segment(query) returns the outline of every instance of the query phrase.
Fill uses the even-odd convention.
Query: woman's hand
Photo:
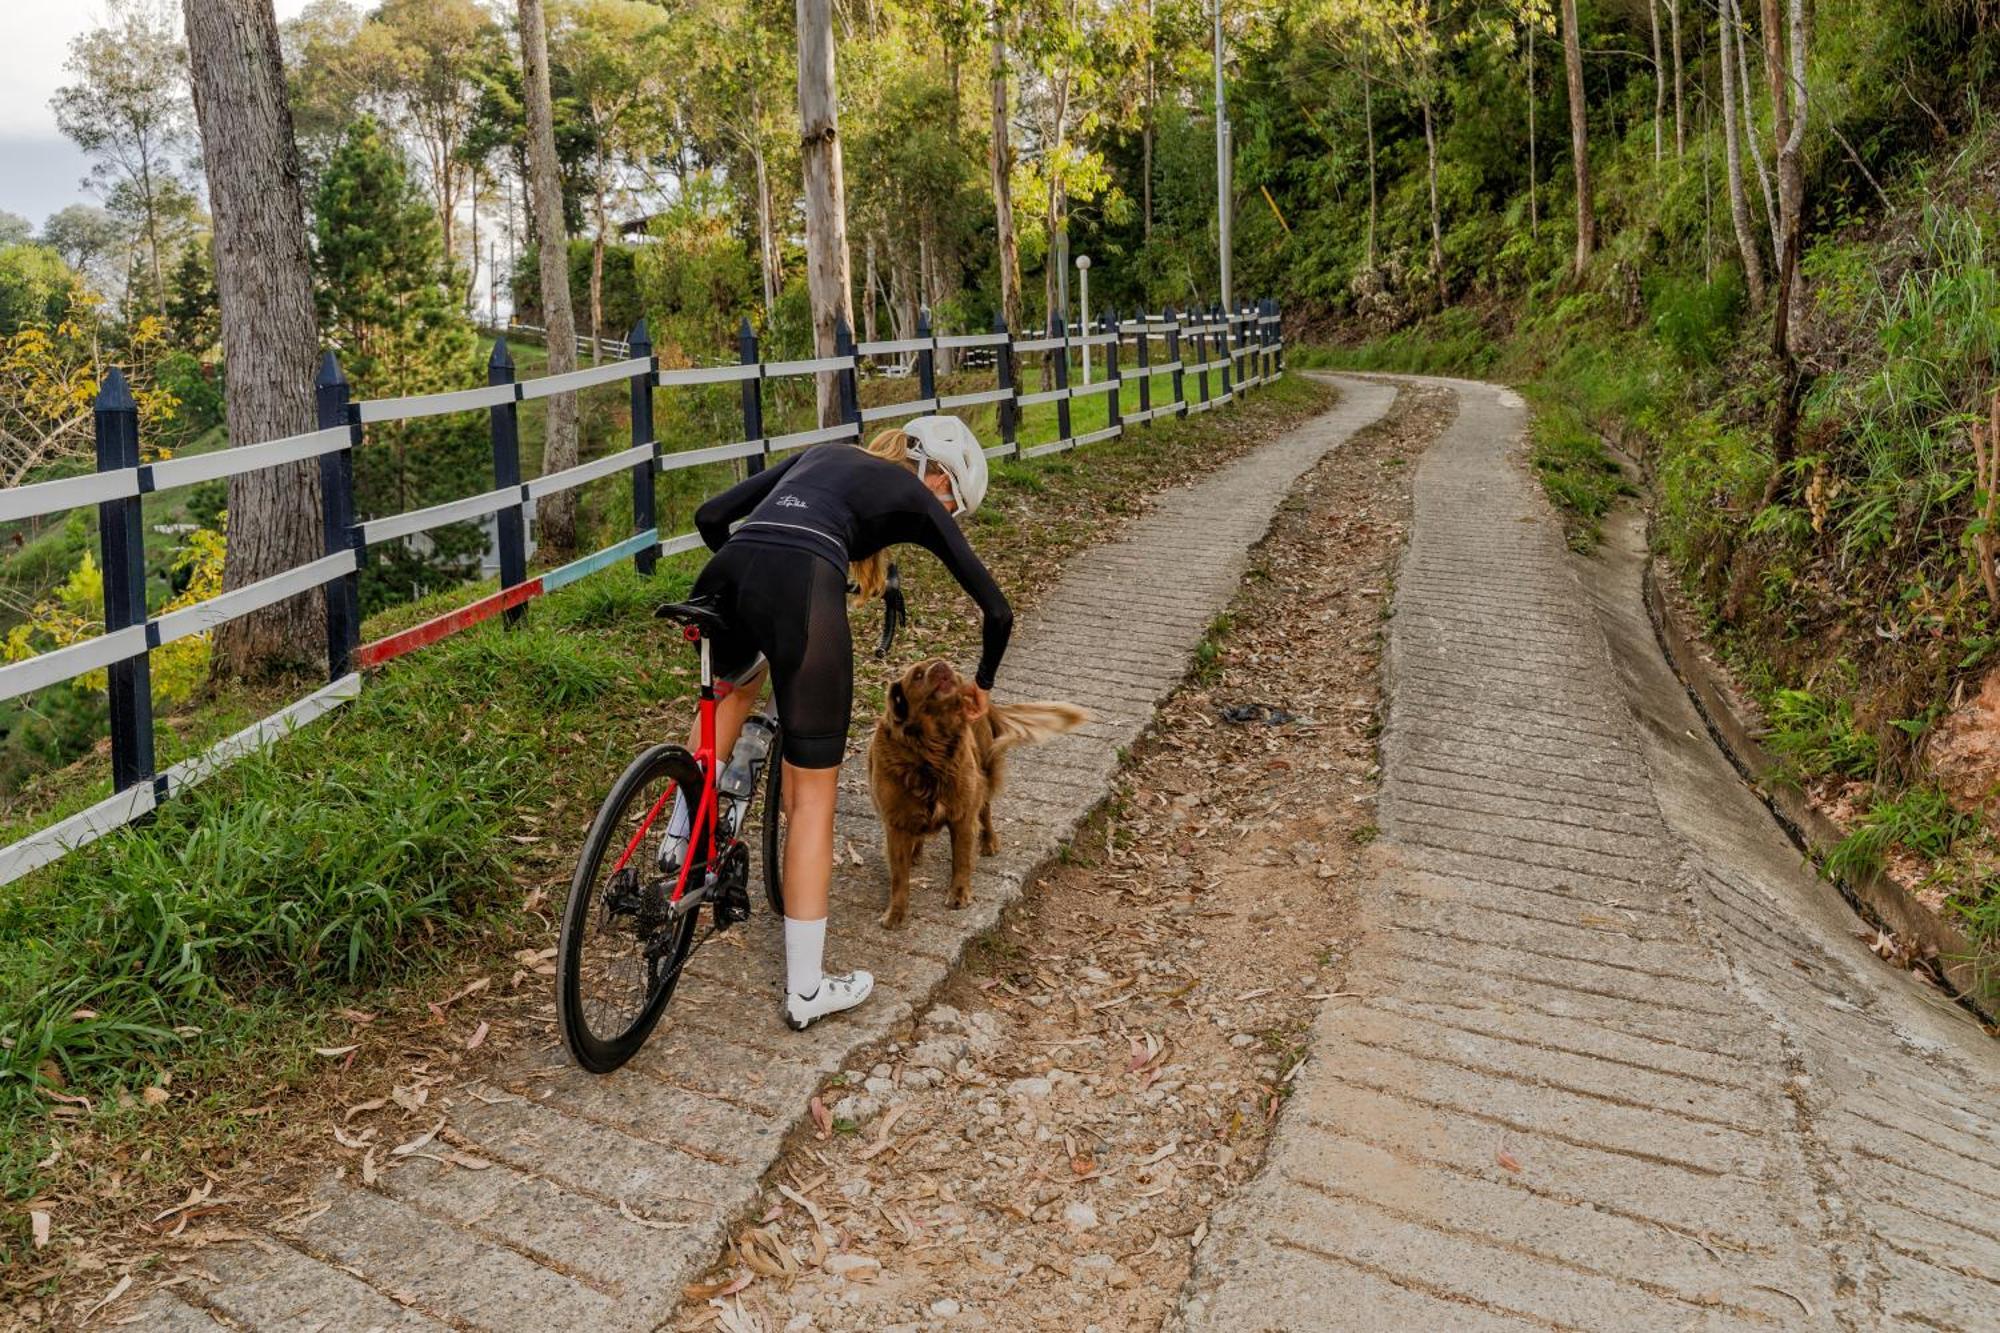
[[[966,707],[967,717],[971,720],[976,720],[986,715],[990,707],[989,692],[975,683],[966,685]]]

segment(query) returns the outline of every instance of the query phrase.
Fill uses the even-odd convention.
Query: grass
[[[1530,461],[1550,498],[1562,515],[1570,548],[1586,553],[1594,549],[1602,538],[1602,521],[1621,496],[1636,494],[1617,463],[1608,453],[1601,438],[1578,410],[1560,402],[1540,407],[1532,421]]]
[[[599,794],[638,746],[682,730],[694,677],[680,642],[649,615],[653,604],[684,592],[700,561],[690,556],[666,562],[650,580],[621,565],[534,603],[518,629],[485,624],[374,673],[359,699],[301,735],[239,763],[165,807],[148,824],[111,835],[0,892],[0,1191],[11,1202],[65,1190],[86,1198],[99,1153],[147,1163],[134,1177],[164,1190],[196,1162],[223,1160],[260,1130],[257,1112],[312,1078],[341,1008],[388,1009],[455,966],[502,965],[514,949],[543,940],[547,923],[523,911],[522,884],[558,881]],[[1202,472],[1329,402],[1326,387],[1295,377],[1255,392],[1225,414],[1160,423],[1084,450],[996,468],[992,494],[973,524],[974,544],[1024,608],[1076,550],[1102,539],[1151,492]],[[938,563],[913,551],[903,564],[915,619],[898,658],[976,653],[977,623]],[[204,738],[265,710],[263,700],[230,699],[174,719],[176,734]],[[867,661],[859,668],[857,718],[879,707],[888,669]],[[25,1217],[16,1211],[0,1227],[0,1263],[24,1241]],[[419,604],[376,618],[371,634],[438,608]],[[51,786],[87,788],[98,779],[91,760]],[[856,641],[872,643],[874,611],[857,614]],[[169,1105],[151,1105],[146,1088],[171,1089]]]

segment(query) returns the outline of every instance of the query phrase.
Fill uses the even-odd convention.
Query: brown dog
[[[891,879],[889,904],[880,921],[884,927],[898,927],[905,916],[911,870],[927,837],[949,826],[952,844],[951,908],[970,904],[974,838],[978,838],[980,855],[994,855],[999,848],[990,805],[1001,784],[1004,757],[1015,745],[1040,742],[1077,727],[1089,718],[1085,709],[1052,701],[990,706],[984,717],[970,717],[975,698],[949,663],[933,659],[910,667],[890,689],[889,702],[874,732],[869,761],[872,796],[886,834]]]

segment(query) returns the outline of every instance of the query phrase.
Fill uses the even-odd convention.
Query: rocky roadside
[[[702,1282],[688,1287],[680,1327],[752,1330],[1133,1328],[1158,1325],[1175,1299],[1210,1210],[1255,1170],[1302,1056],[1302,1038],[1320,1002],[1339,993],[1374,825],[1379,630],[1407,523],[1413,462],[1453,410],[1442,391],[1406,388],[1388,417],[1331,455],[1300,482],[1255,558],[1244,590],[1087,830],[1035,884],[911,1032],[839,1075],[816,1102],[816,1130],[798,1136],[766,1183],[766,1210]]]

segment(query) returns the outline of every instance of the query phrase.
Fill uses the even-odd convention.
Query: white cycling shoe
[[[803,1031],[819,1019],[857,1006],[870,996],[874,978],[867,972],[859,969],[847,974],[824,974],[816,992],[807,998],[787,993],[784,1005],[784,1015],[787,1025],[795,1031]]]

